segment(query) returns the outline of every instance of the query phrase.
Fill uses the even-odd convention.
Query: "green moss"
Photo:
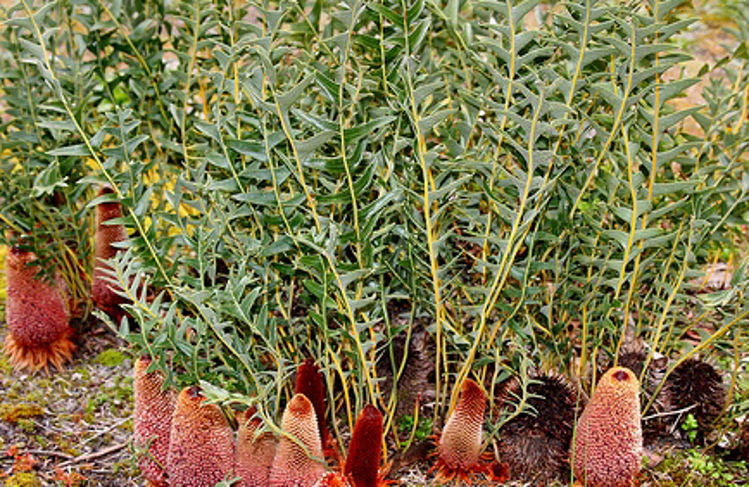
[[[43,485],[40,479],[34,473],[30,472],[25,472],[21,473],[17,473],[6,479],[4,485],[7,487],[34,487]]]
[[[81,376],[81,380],[87,383],[90,379],[90,374],[91,376],[89,369],[85,367],[77,367],[73,372],[74,376],[76,374],[80,374]]]
[[[38,404],[21,403],[23,404],[0,404],[0,419],[10,423],[15,423],[22,419],[27,419],[29,418],[43,415],[43,410]]]
[[[97,356],[93,361],[94,363],[102,365],[109,367],[113,367],[121,365],[128,357],[127,355],[116,349],[112,348],[113,349],[108,349],[101,352]]]
[[[4,376],[5,375],[10,375],[12,372],[12,367],[5,354],[0,354],[0,372],[2,372]],[[0,303],[0,308],[2,308],[2,303]],[[4,298],[0,297],[0,301]]]
[[[28,433],[29,433],[33,432],[36,426],[34,422],[28,419],[25,419],[21,418],[23,419],[18,419],[17,424],[22,430]]]
[[[656,485],[667,487],[686,485],[700,485],[708,487],[727,487],[735,485],[737,481],[744,479],[749,473],[749,467],[746,462],[728,461],[720,457],[695,450],[689,450],[676,453],[666,458],[646,474],[649,480]]]

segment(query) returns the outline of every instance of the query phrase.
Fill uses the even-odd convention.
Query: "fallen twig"
[[[103,457],[120,450],[127,446],[129,442],[124,442],[119,444],[94,452],[76,457],[69,460],[58,465],[58,467],[62,468],[86,461],[93,460]]]
[[[73,456],[60,452],[55,451],[39,450],[24,450],[19,452],[19,454],[30,454],[30,455],[54,457],[62,458],[68,460],[75,458]],[[0,457],[0,460],[12,459],[16,456],[5,454]]]

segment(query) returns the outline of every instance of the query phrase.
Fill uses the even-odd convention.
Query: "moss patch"
[[[127,355],[116,349],[112,348],[113,349],[108,349],[101,352],[94,358],[94,363],[106,366],[107,367],[115,367],[121,365],[128,357]]]
[[[43,410],[39,405],[26,403],[20,404],[0,404],[0,419],[10,423],[15,423],[21,420],[43,415],[44,414]]]
[[[34,487],[43,485],[40,479],[34,473],[28,472],[24,472],[22,473],[18,473],[6,479],[4,485],[7,487]]]

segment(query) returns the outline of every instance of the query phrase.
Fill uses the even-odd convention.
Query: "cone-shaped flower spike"
[[[239,415],[239,427],[235,452],[235,474],[243,479],[238,485],[247,487],[268,485],[271,466],[276,452],[277,442],[272,433],[268,432],[261,433],[256,436],[257,429],[261,426],[261,420],[253,417],[255,409],[249,409]]]
[[[59,369],[63,363],[71,359],[75,346],[71,340],[73,332],[69,324],[69,316],[67,304],[67,291],[61,279],[35,278],[41,269],[35,264],[37,257],[33,252],[24,251],[19,247],[12,247],[6,258],[7,286],[6,319],[9,328],[3,345],[13,367],[20,370],[27,368],[32,371],[47,370],[50,363]]]
[[[377,487],[379,483],[378,472],[381,457],[383,434],[383,417],[379,410],[373,405],[367,405],[362,411],[357,419],[351,440],[344,470],[345,475],[349,478],[354,487]]]
[[[641,457],[643,452],[638,378],[628,368],[616,367],[607,371],[601,379],[584,411],[580,417],[576,429],[573,467],[576,478],[584,485],[594,487],[628,487],[634,484],[635,480],[641,469]]]
[[[302,394],[296,394],[288,404],[282,418],[282,429],[295,440],[285,436],[280,440],[271,470],[269,485],[273,487],[313,487],[322,477],[325,470],[323,464],[319,462],[323,455],[317,420],[313,406],[307,397]]]
[[[134,429],[133,440],[135,448],[143,454],[140,460],[140,468],[145,478],[157,486],[166,486],[165,470],[167,461],[172,418],[175,406],[175,392],[170,390],[164,391],[163,386],[164,378],[160,372],[146,372],[152,360],[148,357],[141,357],[136,361],[134,369],[134,408],[133,413]]]
[[[122,210],[119,202],[106,202],[96,205],[95,250],[95,256],[92,293],[92,299],[98,308],[106,313],[117,322],[121,317],[123,312],[120,306],[126,300],[112,289],[112,285],[107,278],[109,266],[101,260],[112,258],[120,249],[114,247],[113,244],[127,239],[127,232],[123,225],[109,225],[105,223],[113,219],[122,217]],[[111,187],[105,186],[99,191],[98,196],[114,193]]]
[[[435,466],[439,471],[436,477],[437,482],[449,481],[456,477],[463,481],[469,481],[472,472],[490,473],[488,467],[480,463],[481,442],[486,402],[486,396],[478,384],[469,379],[465,379],[461,386],[461,394],[458,403],[446,423],[439,440],[438,449],[438,460]]]
[[[170,486],[189,487],[211,486],[223,480],[234,464],[234,439],[233,432],[222,412],[215,404],[204,405],[205,398],[197,386],[184,388],[178,397],[172,422],[169,451],[167,461],[167,476]]]
[[[325,445],[328,433],[325,421],[326,400],[324,379],[322,375],[312,359],[307,359],[297,368],[296,385],[295,394],[303,394],[312,403],[316,415],[319,433],[322,444]]]

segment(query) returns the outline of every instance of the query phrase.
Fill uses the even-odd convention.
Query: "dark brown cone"
[[[73,333],[69,321],[67,290],[61,279],[35,278],[40,270],[34,263],[37,259],[34,253],[22,250],[18,247],[12,247],[6,258],[7,286],[6,317],[8,332],[5,341],[5,352],[9,356],[11,364],[17,369],[29,368],[32,372],[47,368],[51,364],[60,370],[64,362],[70,360],[75,347],[71,340]]]
[[[283,436],[280,440],[271,470],[269,487],[312,487],[321,479],[325,471],[324,466],[318,461],[323,455],[316,417],[312,403],[302,394],[296,394],[287,406],[282,419],[282,430],[298,441],[292,441],[288,436]],[[304,446],[306,450],[300,447],[299,443]]]
[[[577,413],[577,394],[561,376],[553,375],[539,375],[526,387],[530,397],[527,401],[528,410],[515,417],[503,425],[499,432],[498,453],[501,462],[507,463],[511,480],[547,485],[556,480],[563,482],[569,479],[569,454]],[[517,382],[513,381],[504,395],[506,400],[519,397],[522,393]]]
[[[239,415],[239,427],[235,452],[235,474],[243,480],[238,484],[247,487],[268,485],[271,466],[276,452],[277,442],[273,434],[267,431],[256,436],[257,430],[261,424],[260,418],[253,418],[254,409],[250,409]]]
[[[172,421],[169,450],[167,460],[167,476],[169,485],[176,487],[197,487],[212,486],[225,478],[234,466],[234,439],[233,432],[222,412],[215,404],[204,404],[205,398],[197,386],[184,388],[178,397]]]
[[[380,462],[383,436],[383,416],[377,408],[368,404],[362,411],[357,419],[349,447],[349,450],[344,469],[344,473],[351,481],[355,487],[377,487],[379,466]]]
[[[323,446],[326,442],[328,433],[325,420],[326,402],[326,395],[324,380],[322,375],[312,359],[307,358],[297,369],[296,386],[295,394],[302,394],[309,399],[313,406],[316,414],[319,433]]]
[[[723,385],[720,373],[709,363],[695,359],[689,359],[678,365],[668,377],[663,391],[667,411],[674,411],[695,406],[686,413],[678,415],[679,420],[681,425],[689,413],[698,421],[700,437],[710,431],[714,423],[726,405],[726,390]]]
[[[160,372],[146,372],[151,362],[150,357],[142,357],[136,361],[134,369],[134,408],[133,413],[134,425],[133,442],[137,451],[143,452],[143,456],[140,460],[139,465],[144,477],[155,485],[160,486],[166,486],[166,467],[172,418],[175,406],[175,392],[170,390],[164,391],[163,386],[164,378]]]

